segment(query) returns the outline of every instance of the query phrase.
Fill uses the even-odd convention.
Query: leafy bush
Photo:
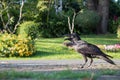
[[[119,24],[117,31],[117,37],[120,38],[120,26]]]
[[[33,54],[35,51],[34,45],[34,41],[29,38],[21,38],[23,37],[19,35],[19,36],[13,34],[3,33],[5,34],[0,34],[0,56],[10,57],[13,56],[20,57],[25,56],[29,56],[33,55]]]
[[[37,38],[39,36],[38,23],[36,23],[33,21],[25,21],[27,22],[23,22],[18,29],[18,34],[23,36],[23,38],[25,38],[29,36],[33,39]]]
[[[109,25],[108,30],[110,33],[117,33],[118,26],[120,25],[120,17],[114,16],[112,20],[111,18],[109,21]]]
[[[40,13],[38,16],[37,22],[41,23],[39,27],[39,31],[41,36],[44,37],[58,37],[64,34],[66,34],[64,33],[69,31],[67,25],[68,27],[67,18],[64,17],[58,14],[57,15],[53,9],[51,9],[49,15],[49,17],[47,16],[48,12],[47,11],[41,12]]]
[[[42,26],[40,28],[41,31],[40,32],[42,37],[59,37],[63,34],[64,34],[67,29],[66,27],[65,29],[64,22],[60,21],[56,22],[55,19],[50,21],[45,25],[45,24]]]
[[[97,26],[100,20],[100,16],[95,12],[94,11],[90,11],[90,10],[84,10],[80,12],[78,15],[76,16],[75,23],[76,25],[78,25],[80,29],[81,28],[83,33],[89,33],[96,29]],[[79,30],[81,30],[79,29]]]

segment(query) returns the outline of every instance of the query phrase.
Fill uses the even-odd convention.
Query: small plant
[[[3,33],[5,34],[0,34],[0,38],[1,36],[0,41],[0,56],[10,57],[14,56],[19,57],[26,56],[30,56],[35,52],[34,45],[34,41],[30,39],[32,38],[27,37],[29,38],[22,38],[19,34],[18,36],[13,34]]]
[[[120,26],[119,24],[117,31],[117,37],[120,38]]]

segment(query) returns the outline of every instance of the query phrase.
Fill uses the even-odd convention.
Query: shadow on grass
[[[58,57],[56,56],[66,55],[70,55],[70,52],[72,51],[68,51],[65,49],[62,51],[57,51],[53,49],[53,50],[48,49],[46,50],[37,50],[36,53],[31,57],[37,57],[35,58],[40,57],[38,58],[44,57],[55,56]],[[73,52],[73,54],[74,54],[74,53]]]
[[[37,40],[38,44],[39,42],[44,43],[60,43],[64,42],[64,38],[44,38]]]
[[[52,52],[42,51],[36,51],[35,55],[32,56],[35,57],[42,57],[54,55],[59,55]]]

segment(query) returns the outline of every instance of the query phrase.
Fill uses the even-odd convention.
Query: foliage
[[[111,19],[112,18],[115,16],[120,16],[119,12],[120,14],[120,5],[115,2],[111,0],[110,0],[110,4],[109,11],[110,9],[109,14]]]
[[[117,29],[120,22],[120,17],[119,19],[120,13],[119,15],[120,11],[120,7],[119,4],[118,4],[112,0],[110,0],[110,4],[109,11],[110,9],[109,13],[110,11],[109,16],[109,20],[108,31],[111,33],[117,33]]]
[[[46,6],[47,2],[48,1],[40,1],[42,0],[38,1],[37,7],[39,10],[40,11],[45,11],[43,10],[47,9],[47,4]]]
[[[0,10],[1,18],[0,23],[0,27],[1,31],[6,30],[6,31],[11,33],[15,33],[16,30],[17,29],[20,22],[21,23],[24,21],[27,21],[32,20],[30,21],[35,21],[36,17],[36,16],[38,13],[38,11],[36,7],[37,1],[38,0],[31,1],[33,0],[24,0],[25,2],[24,7],[22,9],[21,14],[22,14],[20,18],[19,16],[20,14],[21,0],[3,0],[2,2],[1,0],[0,6],[1,4]],[[15,27],[16,25],[18,26],[16,27],[16,28]],[[17,22],[18,24],[18,25],[17,25]],[[15,29],[15,31],[13,30]],[[21,18],[23,19],[20,19]]]
[[[72,7],[77,12],[80,10],[79,5],[77,2],[78,1],[72,1],[74,0],[70,1],[70,0],[65,1],[67,0],[63,1],[63,10],[65,11],[62,11],[66,14],[61,15],[60,13],[56,13],[55,8],[52,4],[52,0],[51,3],[51,4],[44,1],[39,1],[38,5],[37,6],[38,10],[39,8],[39,15],[37,17],[36,21],[40,23],[41,23],[40,28],[40,35],[44,37],[58,37],[64,34],[69,32],[67,18],[65,17],[66,15],[71,17],[72,15],[73,17],[73,10],[69,9],[71,10],[68,9]]]
[[[39,35],[38,27],[38,23],[36,23],[33,21],[27,21],[23,22],[21,25],[20,23],[20,27],[18,29],[18,33],[20,36],[21,34],[23,38],[30,37],[33,39],[37,38]]]
[[[120,23],[117,29],[117,37],[120,38]]]
[[[81,9],[80,5],[81,6],[83,6],[79,4],[83,2],[82,1],[74,0],[63,0],[63,10],[66,12],[70,10],[70,8],[74,9],[76,13],[80,11]]]
[[[76,16],[75,23],[77,25],[78,25],[80,31],[81,29],[81,32],[86,33],[87,33],[87,34],[92,32],[95,31],[96,27],[97,27],[100,20],[100,17],[96,12],[88,10],[83,10]]]
[[[38,8],[37,10],[36,6],[38,2],[37,0],[31,1],[33,0],[29,1],[31,0],[28,1],[28,0],[27,1],[25,4],[23,8],[23,11],[22,20],[27,21],[35,21],[36,19],[36,15],[40,14],[39,13]]]
[[[51,7],[49,14],[49,18],[47,18],[48,12],[46,9],[44,12],[40,12],[40,15],[39,13],[37,20],[35,21],[40,23],[39,27],[40,35],[43,37],[58,37],[64,34],[66,33],[64,32],[68,32],[68,27],[67,26],[68,24],[66,18],[65,18],[59,14],[56,14],[54,9],[52,8]]]
[[[24,0],[21,1],[22,4],[20,6],[20,2],[17,0],[2,0],[0,3],[1,7],[0,5],[0,15],[1,13],[0,18],[1,16],[0,20],[0,24],[1,28],[0,27],[1,31],[5,32],[3,31],[5,30],[10,33],[15,33],[18,26],[21,20],[22,15],[22,11],[24,4]]]
[[[117,31],[119,24],[120,26],[120,17],[116,16],[114,16],[112,20],[111,18],[109,21],[109,25],[108,29],[110,33],[117,33],[118,29]]]
[[[0,34],[0,56],[10,57],[14,56],[18,57],[29,56],[33,55],[33,54],[35,51],[34,45],[34,41],[29,38],[22,38],[22,36],[20,35],[18,36],[13,34],[3,33],[5,34]]]

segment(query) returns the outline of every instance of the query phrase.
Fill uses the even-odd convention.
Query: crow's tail
[[[106,54],[107,57],[114,58],[111,56]]]
[[[102,56],[101,58],[111,64],[116,65],[113,61],[106,56]]]

